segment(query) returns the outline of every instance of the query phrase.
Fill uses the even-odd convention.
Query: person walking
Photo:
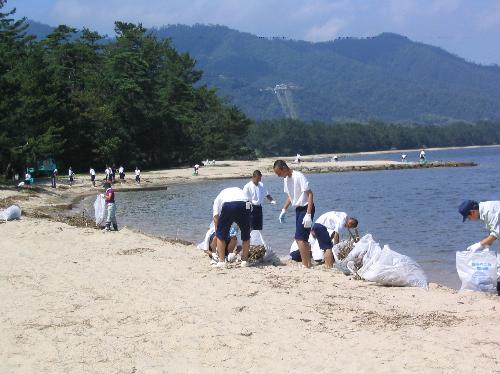
[[[95,182],[96,174],[95,170],[91,167],[89,171],[90,177],[93,187],[95,187]]]
[[[288,195],[279,217],[279,222],[284,222],[286,211],[291,204],[295,207],[296,222],[295,235],[294,237],[297,243],[301,257],[303,266],[307,268],[311,268],[311,249],[308,240],[315,212],[315,208],[313,198],[313,193],[310,187],[307,178],[300,172],[289,168],[285,161],[281,160],[276,160],[273,166],[274,173],[284,179],[284,192]]]
[[[466,250],[473,252],[479,251],[488,248],[496,242],[500,237],[500,201],[489,201],[479,202],[472,200],[465,200],[460,205],[458,209],[463,218],[463,223],[468,219],[472,221],[481,220],[484,224],[489,233],[490,234],[478,242],[477,242],[469,246]],[[500,297],[500,251],[497,255],[497,292]]]

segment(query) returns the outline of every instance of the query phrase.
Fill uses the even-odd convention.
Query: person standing
[[[242,259],[241,266],[244,267],[248,266],[248,258],[250,246],[250,214],[251,206],[242,190],[236,187],[223,189],[215,199],[213,205],[213,218],[217,240],[217,246],[218,260],[217,267],[225,267],[225,259],[226,247],[232,224],[235,223],[240,227],[242,246]]]
[[[313,193],[309,186],[309,182],[302,173],[289,168],[285,161],[281,160],[276,160],[272,168],[277,176],[284,178],[284,192],[288,195],[279,217],[279,222],[284,222],[286,211],[291,204],[295,207],[296,219],[295,239],[297,243],[301,257],[303,266],[307,268],[311,268],[311,260],[310,247],[308,240],[312,225],[312,221],[314,217],[315,209],[313,198]]]
[[[115,193],[111,186],[109,182],[104,183],[105,192],[104,196],[105,200],[106,214],[106,222],[105,227],[103,231],[110,231],[112,223],[114,231],[118,231],[116,216],[116,210]]]
[[[460,205],[458,209],[459,213],[463,216],[463,223],[468,219],[473,221],[480,220],[484,223],[486,228],[489,232],[489,235],[478,242],[469,246],[466,250],[473,252],[485,249],[491,246],[496,240],[500,238],[500,201],[491,201],[479,202],[472,200],[465,200]],[[500,297],[500,253],[497,253],[497,293]]]
[[[419,157],[420,163],[425,163],[426,161],[426,154],[423,148],[420,152]]]
[[[120,166],[118,170],[119,174],[119,177],[120,181],[124,181],[125,177],[124,167],[122,166]]]
[[[198,176],[199,172],[199,168],[200,166],[199,164],[195,164],[194,167],[194,174],[192,175]]]
[[[402,155],[401,153],[401,162],[405,163],[407,160],[407,155],[403,153]]]
[[[347,216],[347,213],[331,211],[321,215],[315,222],[311,230],[311,234],[318,242],[320,249],[324,251],[325,268],[333,268],[334,258],[332,250],[334,244],[339,243],[341,234],[346,229],[357,228],[358,224],[357,219]],[[333,230],[330,235],[328,230]],[[354,234],[355,238],[358,235]]]
[[[96,175],[95,170],[91,167],[89,171],[90,177],[93,187],[95,187],[95,181]]]
[[[57,168],[55,168],[52,173],[51,176],[51,186],[52,188],[56,188],[56,179],[58,172]]]
[[[266,190],[262,182],[262,174],[259,170],[255,170],[253,173],[251,181],[250,181],[244,186],[243,191],[247,199],[252,205],[250,216],[250,229],[260,231],[263,229],[263,222],[262,205],[264,201],[264,196],[271,204],[275,205],[276,203],[270,194]]]
[[[71,166],[70,165],[68,172],[69,182],[70,186],[72,186],[74,179],[74,173]]]
[[[141,173],[139,168],[136,165],[135,172],[135,180],[137,184],[140,184],[141,183],[141,179],[140,177]]]

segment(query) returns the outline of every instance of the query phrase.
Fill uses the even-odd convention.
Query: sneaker
[[[217,262],[214,266],[214,267],[219,268],[224,268],[226,267],[226,263],[224,262],[219,262],[221,261]]]
[[[249,267],[250,265],[248,261],[241,261],[241,265],[239,266],[244,267]]]
[[[104,227],[106,228],[102,229],[102,232],[107,232],[111,231],[109,227]]]

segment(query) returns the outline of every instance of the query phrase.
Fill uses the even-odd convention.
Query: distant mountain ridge
[[[399,122],[444,123],[456,120],[472,121],[500,119],[500,68],[496,66],[481,66],[466,61],[439,48],[412,41],[401,35],[385,33],[369,38],[342,38],[329,42],[315,43],[277,38],[264,38],[230,29],[224,26],[187,25],[172,25],[151,30],[160,38],[170,38],[176,49],[187,52],[197,60],[198,68],[204,71],[203,83],[218,88],[219,95],[226,96],[253,119],[265,119],[295,115],[302,120],[333,121],[360,121],[377,120]]]

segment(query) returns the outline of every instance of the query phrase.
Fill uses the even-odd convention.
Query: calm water
[[[455,268],[455,250],[463,250],[469,245],[483,238],[487,233],[479,222],[462,223],[457,207],[463,199],[490,200],[500,200],[500,148],[482,148],[478,149],[435,151],[426,152],[428,160],[474,161],[480,164],[476,167],[336,173],[307,175],[314,194],[316,217],[329,210],[344,211],[360,220],[360,233],[371,233],[381,245],[388,244],[394,250],[410,256],[422,265],[430,281],[447,285],[455,288],[459,287],[459,281]],[[166,191],[117,193],[118,204],[117,217],[120,226],[126,225],[139,228],[149,233],[185,239],[195,242],[202,240],[210,222],[213,200],[223,188],[237,186],[242,188],[247,181],[245,178],[221,181],[208,181],[186,185],[173,185]],[[262,178],[271,195],[278,201],[276,206],[265,204],[264,209],[264,234],[267,241],[279,255],[287,255],[294,235],[294,212],[289,208],[286,224],[279,224],[278,217],[285,198],[282,179],[272,176]],[[371,156],[356,156],[349,159],[384,159],[399,160],[400,153]],[[417,160],[418,152],[408,153],[409,161]],[[92,199],[88,199],[83,203],[88,207]]]

